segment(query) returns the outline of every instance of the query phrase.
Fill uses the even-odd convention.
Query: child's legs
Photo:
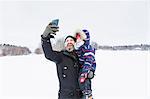
[[[80,89],[81,89],[83,94],[86,94],[91,95],[92,94],[91,83],[91,79],[86,79],[85,82],[81,83],[79,82]]]

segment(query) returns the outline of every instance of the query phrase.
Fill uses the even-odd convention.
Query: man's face
[[[75,41],[71,38],[70,37],[66,39],[65,42],[65,46],[66,50],[71,51],[75,50],[74,49],[74,47]]]

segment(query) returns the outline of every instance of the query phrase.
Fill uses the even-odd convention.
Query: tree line
[[[4,44],[0,44],[0,56],[10,56],[23,55],[27,55],[31,53],[30,49],[26,47],[16,46],[17,45]]]
[[[91,46],[97,50],[110,50],[114,51],[121,50],[133,50],[146,51],[150,51],[150,45],[148,44],[142,44],[128,45],[121,45],[115,46],[103,45],[99,45],[97,42],[91,41]],[[62,38],[58,39],[53,45],[52,43],[53,50],[60,51],[64,48],[64,38]],[[39,48],[35,49],[35,53],[38,54],[42,54],[43,52],[41,45]]]
[[[114,51],[121,50],[135,50],[146,51],[150,51],[150,45],[148,44],[140,44],[130,45],[112,46],[104,45],[100,45],[97,43],[92,41],[91,43],[92,47],[96,49],[97,50],[110,50]],[[0,56],[10,56],[23,55],[27,55],[32,53],[29,48],[25,47],[18,46],[14,45],[6,44],[0,44]],[[58,51],[62,51],[60,50],[64,49],[64,38],[61,38],[55,41],[57,42],[53,43],[52,44],[53,50]],[[41,43],[39,47],[35,49],[33,53],[38,54],[43,54],[43,49],[42,51]]]

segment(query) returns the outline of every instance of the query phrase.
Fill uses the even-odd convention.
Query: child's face
[[[78,43],[84,40],[81,39],[81,37],[80,33],[76,33],[76,42]]]
[[[81,39],[81,37],[80,33],[76,33],[76,39]]]

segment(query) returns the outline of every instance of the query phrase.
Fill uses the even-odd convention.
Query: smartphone
[[[52,20],[51,24],[58,26],[59,20],[60,19],[56,19]]]

